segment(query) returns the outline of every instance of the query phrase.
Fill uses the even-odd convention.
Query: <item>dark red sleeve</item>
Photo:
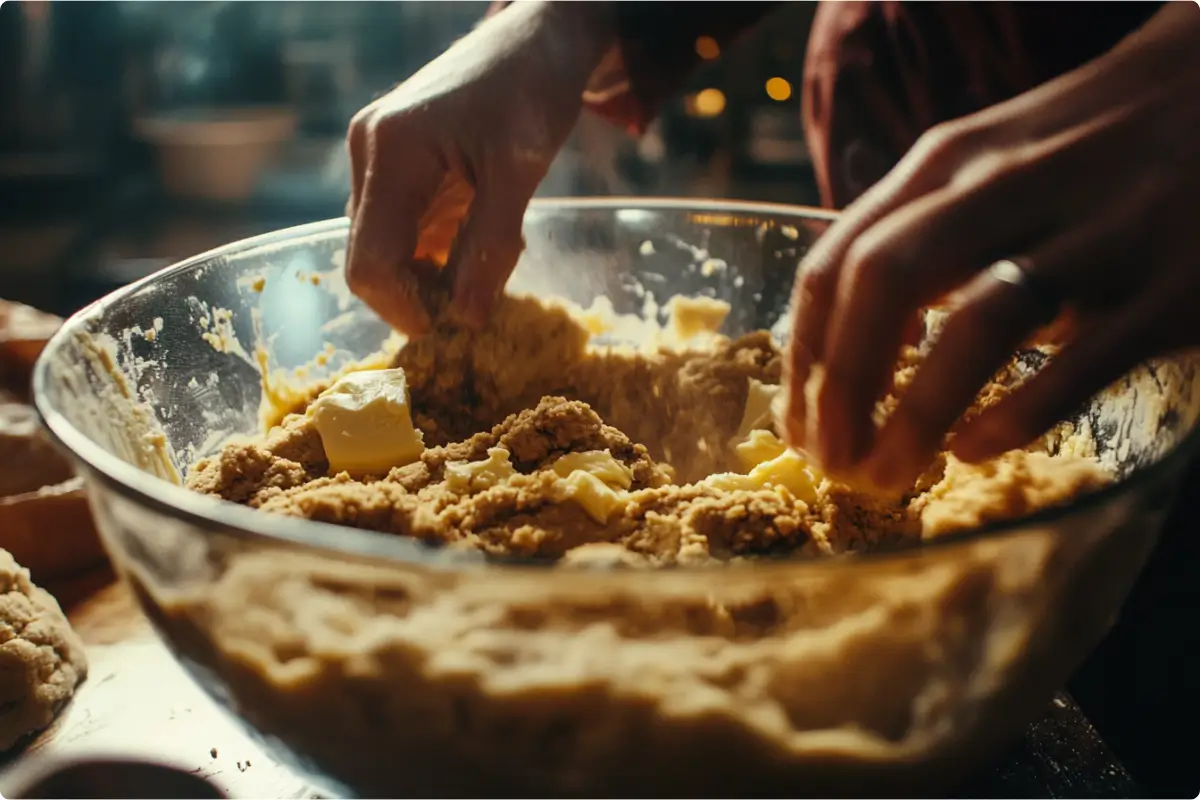
[[[723,53],[741,34],[754,26],[781,2],[612,2],[618,34],[617,45],[597,71],[584,97],[586,108],[637,135],[643,132],[663,103],[679,91],[702,60],[697,51],[697,40],[704,36],[713,39]],[[507,0],[493,2],[489,15],[507,6]]]
[[[806,58],[803,96],[805,131],[824,205],[842,209],[890,170],[923,132],[939,123],[969,114],[1010,98],[1096,58],[1148,20],[1162,5],[1158,2],[1046,2],[937,3],[873,2],[821,2],[811,30]]]

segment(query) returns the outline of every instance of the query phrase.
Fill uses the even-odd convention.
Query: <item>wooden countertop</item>
[[[209,780],[230,798],[319,798],[304,780],[270,758],[179,666],[151,629],[127,589],[106,570],[61,587],[48,587],[58,596],[88,648],[90,674],[69,705],[52,726],[23,749],[0,760],[0,796],[12,796],[7,789],[8,768],[18,760],[48,757],[72,757],[96,754],[157,760]]]

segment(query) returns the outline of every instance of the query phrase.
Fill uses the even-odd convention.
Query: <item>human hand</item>
[[[850,206],[805,258],[794,289],[792,338],[788,346],[786,439],[809,452],[834,476],[864,478],[882,489],[906,489],[929,464],[987,380],[1036,329],[1054,319],[1071,319],[1065,344],[1037,375],[956,431],[950,447],[959,458],[976,462],[1025,445],[1143,360],[1200,343],[1200,227],[1192,217],[1200,193],[1200,11],[1193,2],[1172,2],[1105,56],[1015,99],[930,130],[890,174]],[[871,412],[888,385],[902,344],[920,308],[948,294],[953,311],[893,413],[877,430]]]
[[[350,123],[348,140],[352,169],[352,190],[347,212],[352,222],[345,269],[348,286],[391,325],[412,336],[427,332],[431,319],[422,299],[429,266],[444,267],[454,310],[466,323],[481,324],[506,283],[523,247],[521,231],[524,210],[580,113],[587,80],[613,41],[604,3],[565,3],[530,1],[515,3],[485,22],[391,92],[361,110]]]

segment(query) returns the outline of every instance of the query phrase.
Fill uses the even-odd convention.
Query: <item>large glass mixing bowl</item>
[[[313,379],[381,349],[389,330],[345,290],[340,274],[347,224],[338,219],[266,235],[201,255],[127,287],[75,314],[49,343],[35,369],[36,403],[53,438],[79,462],[107,551],[163,638],[198,682],[288,762],[334,792],[370,796],[451,795],[734,796],[937,792],[1001,750],[1104,634],[1153,544],[1186,460],[1194,449],[1199,396],[1195,362],[1183,357],[1140,369],[1096,400],[1076,422],[1122,480],[1063,508],[903,550],[823,560],[783,560],[711,569],[572,571],[543,566],[487,564],[396,537],[263,513],[190,492],[178,484],[189,464],[233,435],[259,433],[263,395],[285,393],[284,373]],[[783,206],[662,200],[537,201],[526,217],[527,248],[509,289],[565,297],[584,306],[603,295],[621,312],[644,313],[646,296],[710,295],[732,303],[725,332],[733,334],[780,324],[797,260],[830,223],[828,214]]]

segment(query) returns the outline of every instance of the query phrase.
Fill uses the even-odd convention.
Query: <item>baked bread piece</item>
[[[35,410],[29,404],[29,384],[33,366],[46,341],[62,324],[59,318],[18,303],[0,300],[0,548],[6,549],[43,584],[73,576],[104,563],[105,558],[84,494],[82,479],[77,478],[71,464],[51,444],[43,432]]]
[[[30,402],[30,383],[33,367],[45,344],[62,323],[61,318],[22,304],[0,299],[0,386],[21,402]]]
[[[74,477],[74,471],[71,465],[51,444],[42,432],[36,410],[27,404],[16,402],[11,395],[0,390],[0,498],[34,492],[43,487],[63,483]]]

